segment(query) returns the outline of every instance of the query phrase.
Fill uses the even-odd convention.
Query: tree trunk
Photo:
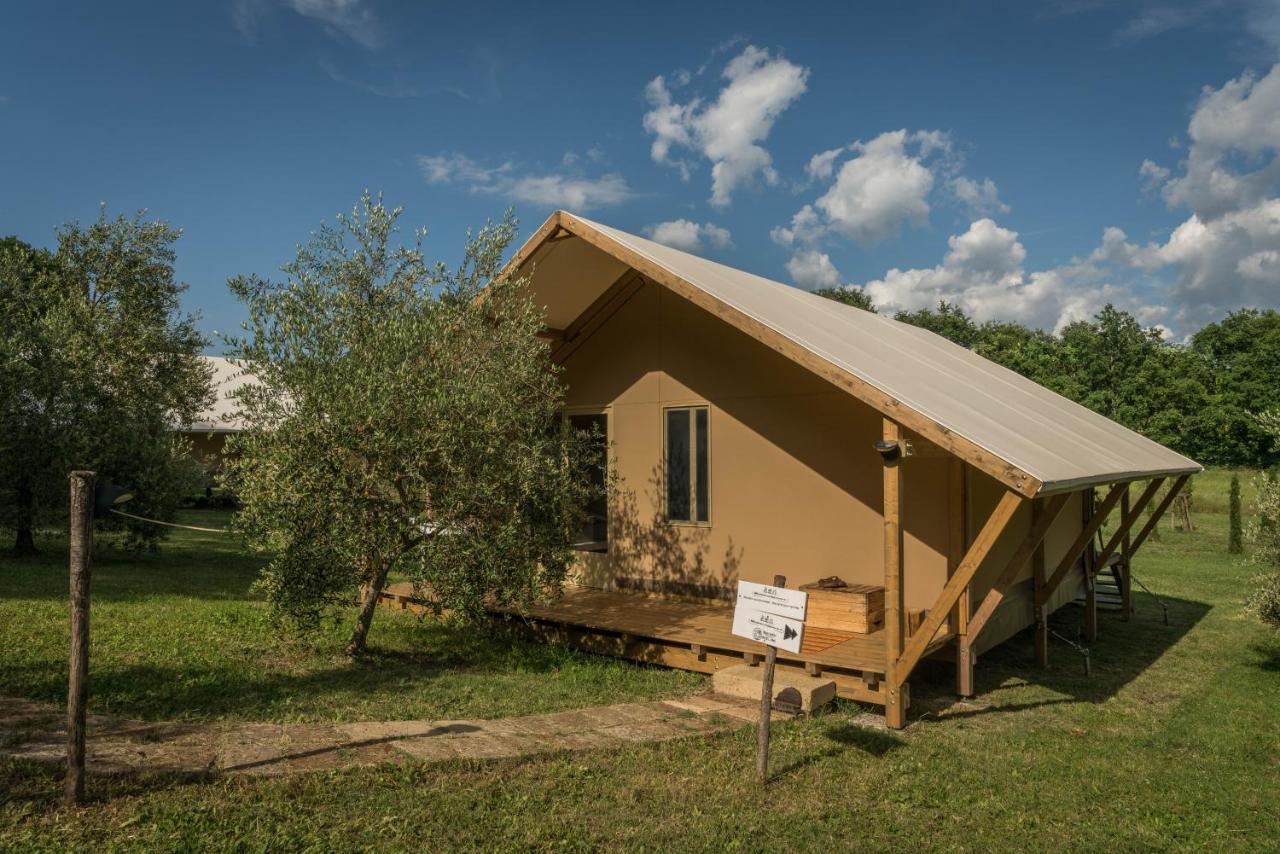
[[[34,523],[34,493],[28,480],[24,477],[20,477],[16,487],[16,516],[15,521],[16,535],[13,553],[17,556],[29,556],[38,553],[35,546],[33,533]]]
[[[359,655],[365,651],[367,637],[376,608],[382,591],[385,586],[389,570],[389,564],[383,564],[374,574],[365,590],[359,614],[345,653],[350,656]]]

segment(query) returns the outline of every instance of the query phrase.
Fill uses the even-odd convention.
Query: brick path
[[[756,720],[757,705],[701,695],[685,699],[611,705],[556,713],[489,720],[367,722],[347,724],[203,724],[151,723],[90,715],[87,751],[90,771],[162,770],[189,773],[215,772],[267,775],[414,761],[437,761],[458,758],[489,759],[613,747],[628,743],[662,741],[734,729]],[[65,760],[65,715],[61,708],[0,696],[0,756],[56,763]]]

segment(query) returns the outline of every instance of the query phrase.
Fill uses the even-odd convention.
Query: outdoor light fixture
[[[901,455],[902,449],[900,443],[895,440],[881,440],[876,442],[874,446],[876,451],[882,456],[885,462],[894,462],[898,460]]]
[[[100,481],[95,485],[94,502],[94,515],[100,517],[105,516],[116,505],[122,504],[132,499],[133,495],[124,488],[106,481]]]

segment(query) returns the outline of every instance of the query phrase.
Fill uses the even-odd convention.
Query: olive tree
[[[511,216],[468,235],[459,265],[429,264],[422,253],[424,230],[403,241],[396,224],[401,212],[366,194],[352,212],[319,229],[284,268],[281,281],[245,275],[228,283],[249,311],[244,336],[231,342],[234,356],[257,380],[239,392],[239,406],[249,428],[231,443],[228,479],[242,501],[236,524],[253,546],[271,555],[261,583],[279,612],[305,627],[337,608],[359,605],[347,653],[362,652],[380,593],[392,572],[408,577],[438,611],[478,618],[488,600],[510,605],[558,588],[565,576],[591,487],[583,467],[585,438],[570,432],[561,419],[562,387],[546,343],[537,337],[543,322],[522,281],[499,278],[503,257],[517,231]]]
[[[196,329],[194,316],[181,312],[180,297],[186,287],[175,279],[173,266],[179,230],[159,221],[147,221],[143,215],[108,217],[105,211],[89,226],[71,222],[58,230],[55,251],[35,250],[12,238],[0,242],[0,512],[16,531],[15,552],[34,552],[33,527],[65,510],[67,471],[86,467],[131,489],[137,514],[164,519],[170,517],[191,476],[190,460],[173,427],[190,421],[209,399],[209,371],[198,355],[205,342]],[[154,543],[164,530],[148,524],[105,519],[100,524],[127,527],[133,544]]]

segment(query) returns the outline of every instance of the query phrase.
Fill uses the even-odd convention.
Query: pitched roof
[[[180,432],[203,433],[241,432],[245,427],[237,414],[237,406],[231,395],[238,389],[254,380],[253,376],[227,358],[215,356],[200,356],[212,368],[211,385],[215,395],[213,403],[206,409],[199,413],[191,424],[180,428]]]
[[[932,332],[745,272],[563,212],[556,212],[514,257],[511,268],[524,264],[544,242],[566,232],[584,240],[848,390],[909,429],[946,448],[1026,496],[1066,491],[1094,484],[1201,471],[1200,464]]]

